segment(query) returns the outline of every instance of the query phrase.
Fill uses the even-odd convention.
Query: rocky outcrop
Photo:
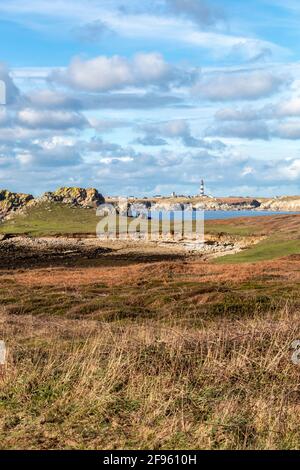
[[[184,209],[185,205],[180,203],[169,203],[163,202],[165,203],[157,203],[152,205],[151,210],[156,211],[180,211]]]
[[[90,188],[86,189],[77,187],[63,187],[53,192],[46,192],[40,199],[40,201],[57,202],[66,204],[70,204],[74,206],[79,206],[87,208],[94,208],[105,202],[104,197],[94,188]]]
[[[32,195],[20,193],[14,193],[7,190],[0,190],[0,221],[6,219],[13,217],[15,213],[23,213],[27,207],[38,205],[44,202],[57,202],[85,208],[95,208],[104,203],[105,202],[104,198],[96,189],[92,188],[87,189],[74,187],[63,187],[53,192],[47,192],[42,196],[35,199]]]
[[[263,203],[259,206],[261,210],[282,211],[293,211],[297,212],[300,211],[300,197],[278,197],[280,198],[271,199],[267,201],[261,202]]]
[[[12,213],[27,205],[29,202],[33,200],[33,196],[29,194],[19,193],[14,193],[7,190],[0,190],[0,220],[3,219]]]
[[[230,198],[224,199],[208,199],[201,202],[196,203],[194,207],[199,210],[214,210],[212,211],[219,210],[223,211],[240,210],[251,210],[259,208],[261,204],[258,200],[254,199]]]
[[[148,201],[136,203],[130,203],[132,210],[138,210],[167,211],[171,211],[192,210],[192,209],[214,211],[219,210],[223,211],[240,210],[251,210],[259,208],[261,204],[258,200],[254,199],[232,198],[221,199],[209,198],[204,198],[200,201],[196,201],[192,199],[185,203],[164,201],[156,202],[152,201],[152,205]]]

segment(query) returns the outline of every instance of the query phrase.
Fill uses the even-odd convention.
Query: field
[[[278,215],[274,216],[246,218],[233,220],[208,222],[206,226],[208,232],[217,234],[221,232],[227,234],[234,236],[258,236],[265,237],[261,242],[239,253],[221,258],[217,261],[223,263],[236,263],[251,262],[275,259],[295,254],[299,254],[300,250],[300,215]]]
[[[0,225],[0,233],[23,234],[31,236],[37,236],[48,235],[53,236],[57,235],[78,233],[95,234],[96,226],[100,218],[97,218],[95,209],[84,209],[56,203],[45,203],[32,207],[28,208],[25,213],[16,215],[13,219],[8,220]]]
[[[219,237],[231,237],[234,242],[251,236],[265,238],[261,242],[245,251],[218,259],[222,263],[232,262],[239,263],[280,258],[287,255],[299,253],[299,238],[300,224],[298,215],[280,215],[269,217],[242,218],[223,220],[210,220],[205,223],[205,230],[207,235],[215,237],[218,241]],[[24,214],[20,214],[0,225],[0,234],[24,235],[32,237],[49,236],[90,236],[95,237],[96,227],[101,218],[96,216],[95,209],[84,209],[56,203],[43,203],[28,209]]]
[[[1,242],[0,299],[0,335],[8,346],[8,360],[0,379],[0,448],[45,449],[291,449],[300,448],[299,414],[300,408],[300,367],[292,363],[291,343],[300,337],[300,252],[299,239],[300,217],[291,215],[258,219],[209,222],[206,228],[208,234],[218,237],[265,237],[260,243],[236,254],[214,259],[204,259],[199,255],[139,246],[128,248],[86,245],[71,240],[69,248],[62,252],[58,245],[50,245],[45,253],[41,240],[32,241],[28,250],[14,248],[14,239]],[[59,227],[48,213],[47,220],[36,214],[2,226],[2,232],[38,234],[57,234]],[[91,233],[94,221],[86,212],[84,228],[75,210],[70,219],[61,217],[64,234]]]

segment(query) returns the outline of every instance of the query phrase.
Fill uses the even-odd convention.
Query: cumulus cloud
[[[30,107],[45,109],[77,109],[81,108],[80,100],[76,97],[61,91],[45,88],[46,89],[33,90],[29,92],[25,95],[25,99]]]
[[[297,97],[293,97],[287,100],[279,102],[278,104],[273,107],[273,109],[278,117],[299,116],[300,116],[300,99],[297,95]]]
[[[274,133],[275,136],[285,139],[296,140],[300,139],[300,121],[290,121],[288,122],[282,122],[275,126]]]
[[[268,139],[273,137],[290,140],[296,140],[300,139],[300,121],[292,118],[300,117],[300,100],[297,96],[277,103],[269,103],[260,108],[256,109],[243,107],[244,108],[225,108],[218,110],[215,114],[216,123],[207,129],[208,135],[219,135],[225,137],[235,137],[251,139]]]
[[[269,103],[257,109],[247,107],[237,108],[223,108],[216,111],[215,118],[218,121],[251,121],[268,120],[272,121],[290,117],[300,117],[300,97],[292,97],[292,98],[280,101],[277,103]]]
[[[3,126],[2,128],[0,125],[0,144],[6,144],[10,146],[17,145],[22,144],[20,145],[26,146],[24,145],[30,146],[32,142],[42,139],[47,139],[53,136],[53,129],[30,128],[22,127],[14,123],[10,122],[10,127]],[[65,134],[65,130],[55,130],[55,134],[58,135]]]
[[[60,145],[49,148],[44,148],[40,146],[36,145],[31,151],[24,151],[16,154],[16,158],[19,163],[23,166],[32,168],[35,167],[64,167],[75,166],[79,165],[82,161],[81,155],[71,146],[66,146]]]
[[[258,70],[256,71],[219,73],[205,76],[193,86],[193,90],[194,95],[213,101],[253,100],[269,96],[280,90],[280,89],[287,81],[286,77],[279,76],[267,71]]]
[[[157,53],[141,53],[135,55],[132,60],[116,55],[111,57],[99,56],[92,59],[85,60],[79,57],[74,58],[66,70],[57,70],[52,73],[49,78],[53,81],[64,84],[76,89],[92,92],[101,92],[135,86],[152,85],[164,85],[165,81],[172,78],[172,68],[164,60],[161,54]]]
[[[226,123],[209,127],[206,131],[206,135],[213,136],[223,137],[244,138],[251,140],[259,139],[266,140],[270,139],[270,132],[268,126],[263,122],[233,122]]]
[[[221,141],[209,141],[197,138],[192,135],[189,123],[183,119],[177,119],[160,123],[154,123],[141,126],[138,130],[145,132],[145,137],[137,139],[137,143],[148,146],[151,145],[155,146],[164,145],[167,143],[166,138],[173,139],[181,139],[184,146],[192,148],[201,148],[221,151],[226,147]]]
[[[101,133],[113,131],[113,130],[122,128],[131,127],[131,123],[128,121],[114,119],[116,120],[108,119],[101,119],[93,117],[89,118],[89,120],[90,125],[98,132],[102,132]]]
[[[166,192],[173,190],[194,193],[199,184],[201,177],[205,174],[207,186],[214,188],[214,192],[232,194],[233,188],[249,194],[262,191],[266,193],[276,187],[285,184],[289,181],[292,185],[296,183],[296,177],[299,170],[299,159],[286,159],[265,161],[248,156],[235,154],[218,155],[204,150],[193,153],[189,152],[175,153],[171,152],[166,149],[155,155],[151,155],[140,153],[126,153],[129,158],[116,160],[112,168],[111,161],[105,160],[104,167],[98,170],[99,177],[104,177],[108,187],[115,187],[116,181],[120,183],[119,192],[126,194],[126,188],[131,194],[136,191],[140,192],[141,186],[144,195],[147,191]]]
[[[45,111],[28,108],[20,110],[17,115],[17,122],[22,126],[34,129],[40,128],[49,129],[54,129],[61,130],[73,128],[81,129],[88,126],[88,122],[85,117],[78,113],[74,113],[65,111]]]
[[[109,142],[104,141],[102,138],[98,137],[94,137],[88,142],[81,142],[81,147],[92,152],[103,153],[106,155],[108,153],[114,152],[116,154],[123,151],[123,149],[121,145]]]
[[[146,132],[149,135],[158,135],[170,138],[181,137],[185,135],[190,133],[189,125],[185,120],[181,119],[177,119],[173,120],[159,123],[146,124],[140,127],[141,130]]]
[[[298,155],[294,140],[300,139],[300,99],[296,96],[270,104],[264,99],[281,90],[290,82],[285,70],[294,75],[293,93],[297,93],[298,64],[289,64],[285,50],[262,38],[246,36],[237,29],[224,27],[222,12],[213,6],[221,3],[217,0],[159,0],[144,3],[134,0],[121,11],[117,0],[91,1],[88,9],[77,0],[71,9],[64,1],[41,2],[14,2],[15,6],[0,7],[6,16],[18,11],[19,21],[39,27],[41,33],[47,31],[47,39],[62,25],[59,38],[65,46],[60,59],[77,44],[70,44],[70,32],[82,41],[81,50],[88,55],[74,58],[70,64],[51,73],[46,67],[18,69],[10,73],[5,65],[0,65],[0,80],[4,80],[7,89],[8,105],[5,110],[0,108],[0,157],[1,177],[23,190],[35,188],[50,189],[61,184],[92,185],[113,193],[180,192],[194,193],[204,176],[213,194],[242,190],[264,189],[266,194],[275,184],[291,191],[299,182],[299,158],[284,158],[286,150],[288,157]],[[269,60],[272,54],[272,68],[244,65],[249,70],[241,70],[241,63]],[[242,139],[277,139],[267,144],[242,142]],[[123,54],[110,57],[110,38]],[[229,103],[225,102],[260,100],[257,109],[244,103]],[[103,46],[97,57],[89,56],[101,40]],[[127,53],[134,50],[158,52],[143,52],[128,58]],[[223,138],[237,138],[225,146]],[[199,70],[203,63],[207,64],[207,69]],[[138,138],[132,142],[134,132]],[[158,51],[165,51],[165,58]],[[28,17],[22,19],[25,10]],[[41,15],[36,15],[37,6]],[[87,49],[83,42],[90,43]],[[193,66],[187,65],[190,58]]]
[[[166,136],[167,137],[181,137],[190,133],[190,131],[188,123],[184,120],[178,119],[179,120],[174,120],[163,123],[159,125],[158,124],[158,129],[161,133],[161,134]]]
[[[272,160],[268,162],[263,162],[256,164],[256,178],[267,186],[271,184],[278,184],[280,185],[285,184],[288,182],[294,183],[298,183],[300,175],[300,158],[283,158],[280,160]]]
[[[264,117],[261,113],[260,110],[256,110],[252,108],[247,107],[247,108],[238,109],[234,108],[225,108],[218,110],[215,114],[215,119],[218,121],[249,121],[262,119]]]
[[[290,180],[294,180],[299,182],[300,178],[300,159],[295,159],[291,161],[288,161],[286,165],[281,169],[283,177],[285,177]]]
[[[1,95],[0,100],[1,104],[5,104],[10,105],[16,103],[16,102],[20,95],[20,91],[19,90],[15,84],[6,65],[4,63],[0,62],[0,77],[1,89],[0,87]]]
[[[3,171],[12,172],[20,178],[26,171],[27,177],[24,188],[28,187],[29,181],[37,181],[36,188],[50,189],[60,184],[97,186],[104,194],[130,194],[163,193],[172,191],[194,193],[199,184],[199,180],[205,175],[206,183],[213,193],[232,193],[233,189],[250,194],[263,189],[266,195],[276,185],[289,184],[292,189],[299,179],[299,158],[264,161],[233,152],[217,154],[207,150],[173,152],[165,148],[159,152],[151,153],[138,152],[133,148],[125,147],[96,138],[86,141],[58,137],[40,141],[35,144],[19,146],[9,159],[2,157],[0,148],[0,164]],[[82,155],[88,155],[93,152],[93,160],[82,159]]]
[[[186,104],[183,97],[179,97],[172,94],[148,92],[122,92],[88,93],[82,92],[78,94],[74,91],[64,91],[44,88],[46,89],[30,91],[25,95],[24,100],[28,107],[45,109],[82,110],[107,109],[152,109],[166,107],[180,107],[187,108],[191,106]]]
[[[253,118],[238,112],[235,114],[232,109],[232,113],[221,113],[221,119],[218,120],[222,121],[226,117],[225,122],[214,124],[206,129],[206,135],[224,137],[229,137],[252,140],[258,139],[267,140],[273,137],[290,140],[300,140],[300,121],[291,120],[285,121],[277,121],[277,116],[275,112],[273,115],[273,119],[269,122],[264,120],[263,113],[261,118]]]
[[[147,146],[150,142],[156,142],[155,146],[158,145],[158,138],[181,138],[183,139],[187,136],[190,136],[190,129],[188,124],[185,120],[181,119],[169,121],[159,123],[155,123],[147,124],[141,126],[136,130],[141,131],[146,133],[145,137],[139,140],[139,143],[145,142]],[[166,141],[163,139],[162,141],[162,145],[165,145]]]

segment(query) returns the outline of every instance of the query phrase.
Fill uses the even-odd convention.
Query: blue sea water
[[[300,212],[281,212],[277,211],[239,210],[225,211],[219,210],[214,211],[204,211],[204,220],[215,220],[235,218],[242,217],[257,217],[261,216],[284,215],[289,215],[296,214],[300,215]],[[191,211],[185,211],[184,216],[185,220],[189,220],[193,217],[201,217],[201,211],[195,211],[194,213]],[[174,220],[182,220],[182,211],[174,211]],[[159,219],[160,211],[151,211],[151,219]],[[171,212],[167,211],[161,211],[162,218],[169,218]]]
[[[267,211],[247,210],[242,210],[238,211],[205,211],[205,212],[204,216],[205,220],[211,220],[224,219],[242,217],[255,217],[262,216],[283,215],[287,215],[296,214],[300,215],[300,212],[285,212]]]

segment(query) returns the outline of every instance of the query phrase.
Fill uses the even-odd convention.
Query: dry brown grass
[[[79,286],[93,284],[96,282],[102,282],[110,286],[114,286],[133,283],[140,279],[141,277],[144,265],[134,265],[134,264],[129,267],[120,266],[110,267],[103,267],[73,268],[71,267],[67,269],[59,267],[27,270],[26,272],[20,271],[16,271],[13,273],[5,273],[5,278],[14,280],[22,285],[34,287],[39,286],[55,286],[59,285],[68,287],[69,286]]]
[[[156,322],[147,321],[141,324],[116,325],[81,320],[51,319],[47,320],[22,316],[9,316],[1,325],[2,332],[9,346],[9,358],[1,388],[1,432],[0,436],[1,448],[31,448],[35,449],[74,448],[139,448],[258,449],[299,448],[300,436],[298,420],[300,408],[300,369],[291,362],[290,343],[299,336],[300,326],[299,316],[287,307],[280,311],[276,321],[273,315],[240,321],[219,320],[196,330],[185,327],[166,327]]]
[[[238,283],[264,276],[280,278],[282,282],[287,280],[300,281],[300,257],[291,258],[253,263],[245,263],[238,266],[234,265],[221,265],[206,263],[196,258],[171,262],[162,262],[131,264],[127,266],[119,266],[116,261],[116,266],[84,267],[69,267],[68,269],[59,267],[47,268],[37,268],[24,271],[20,270],[0,272],[0,283],[2,276],[5,280],[14,281],[23,286],[33,287],[44,286],[56,286],[60,285],[65,287],[89,285],[98,282],[102,282],[109,286],[128,285],[156,278],[168,278],[172,275],[201,283],[209,282],[230,282]]]
[[[0,386],[0,448],[45,449],[194,449],[300,449],[299,413],[300,409],[300,367],[292,363],[290,345],[296,339],[300,339],[300,260],[296,256],[277,261],[238,265],[220,265],[205,263],[198,259],[191,259],[122,265],[90,267],[58,267],[0,271],[0,338],[5,340],[9,348],[7,365]]]
[[[254,233],[257,235],[264,235],[273,236],[283,232],[286,240],[288,234],[295,234],[299,235],[300,225],[300,219],[299,215],[294,215],[286,214],[288,215],[283,215],[252,217],[245,217],[211,220],[206,221],[206,228],[209,233],[211,228],[223,230],[226,232],[226,229],[235,228],[241,230],[245,227],[250,233]]]

